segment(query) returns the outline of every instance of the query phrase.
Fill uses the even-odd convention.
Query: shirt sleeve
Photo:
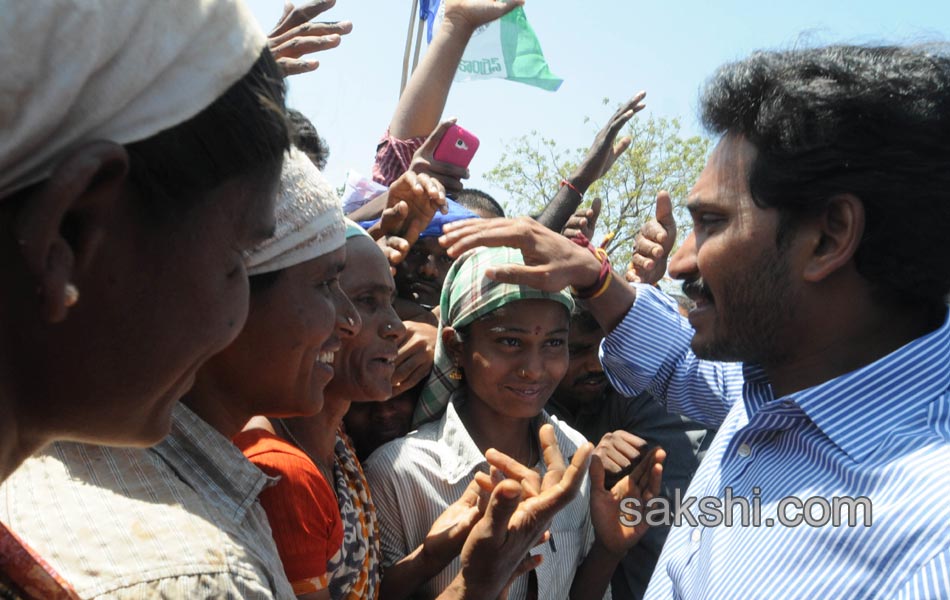
[[[297,593],[313,592],[326,588],[328,584],[327,563],[340,548],[343,540],[342,522],[334,494],[318,468],[307,458],[272,446],[264,451],[259,443],[250,451],[244,450],[250,460],[268,475],[281,477],[276,484],[262,491],[259,497],[262,506],[267,515],[286,576]],[[284,442],[280,441],[270,441],[271,445]]]
[[[636,285],[637,297],[630,310],[621,322],[602,342],[599,356],[610,382],[621,394],[632,397],[646,390],[666,405],[668,411],[687,416],[712,428],[719,428],[735,401],[741,399],[743,379],[740,363],[726,363],[701,360],[689,349],[693,331],[686,319],[680,315],[674,302],[652,286]]]
[[[950,597],[950,548],[947,548],[924,565],[908,579],[895,596],[895,600],[931,600]]]
[[[389,186],[409,168],[413,155],[425,141],[425,137],[415,137],[403,140],[391,136],[388,129],[379,142],[373,169],[373,180],[380,184]]]

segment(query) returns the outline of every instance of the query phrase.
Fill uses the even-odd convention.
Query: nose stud
[[[70,308],[74,306],[78,303],[80,295],[78,289],[75,285],[71,283],[67,283],[65,287],[64,304],[65,308]]]
[[[351,316],[347,316],[347,321],[350,327],[355,327],[356,322],[354,318]]]

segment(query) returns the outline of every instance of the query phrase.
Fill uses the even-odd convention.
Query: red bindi
[[[542,329],[540,326],[536,326],[534,331],[535,335],[539,335],[542,333]]]

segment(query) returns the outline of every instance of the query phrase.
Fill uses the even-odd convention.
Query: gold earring
[[[451,370],[448,376],[452,380],[456,381],[460,381],[464,378],[460,369],[456,367]]]
[[[74,306],[78,303],[80,296],[79,290],[75,285],[71,283],[67,283],[65,287],[65,294],[64,305],[66,308],[70,308]]]

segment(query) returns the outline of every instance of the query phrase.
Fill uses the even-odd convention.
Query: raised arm
[[[439,122],[457,69],[469,40],[477,28],[501,17],[515,8],[524,4],[524,0],[513,0],[506,2],[499,0],[446,0],[444,21],[434,35],[427,51],[409,80],[399,100],[389,128],[390,136],[399,139],[405,139],[428,135]]]
[[[616,139],[621,129],[634,115],[645,107],[642,101],[647,93],[640,91],[617,110],[605,126],[597,134],[585,158],[561,187],[558,192],[538,217],[538,222],[555,231],[561,231],[583,200],[583,195],[593,183],[605,175],[633,141],[628,137]]]
[[[445,17],[422,60],[412,75],[399,100],[387,132],[378,147],[373,172],[374,181],[387,185],[413,165],[418,172],[424,172],[440,179],[448,191],[453,192],[462,189],[458,179],[467,177],[467,170],[434,160],[431,152],[421,152],[422,137],[430,134],[439,122],[457,69],[465,49],[473,33],[478,27],[497,19],[524,3],[524,0],[446,0]],[[441,139],[441,132],[434,141]]]

